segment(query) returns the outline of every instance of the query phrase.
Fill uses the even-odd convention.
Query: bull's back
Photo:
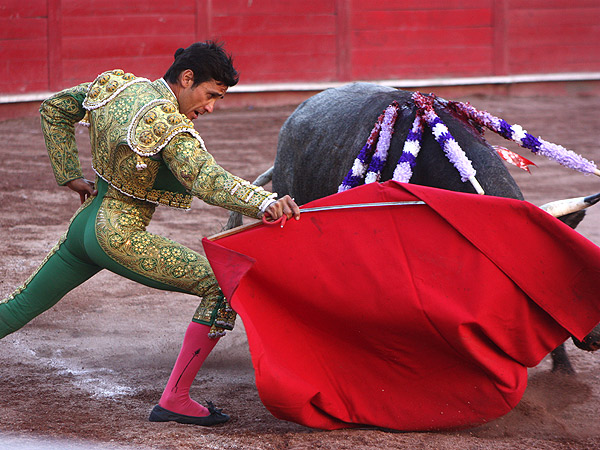
[[[358,153],[363,146],[378,117],[395,99],[401,107],[398,116],[386,167],[382,173],[382,180],[390,179],[401,152],[416,113],[410,92],[368,83],[354,83],[338,88],[325,90],[302,103],[287,120],[280,131],[273,176],[273,190],[281,195],[290,194],[301,204],[337,192],[339,185],[351,167]],[[454,136],[468,155],[478,173],[477,178],[488,194],[522,199],[520,191],[502,162],[483,138],[469,125],[448,113],[438,105],[436,109]],[[461,181],[457,171],[449,162],[428,128],[426,128],[412,183],[458,191],[475,192],[469,184]]]

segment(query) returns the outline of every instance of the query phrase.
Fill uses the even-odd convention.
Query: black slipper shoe
[[[149,421],[154,422],[164,422],[173,421],[184,424],[193,424],[203,426],[211,426],[227,422],[230,418],[227,414],[223,414],[220,409],[215,408],[212,402],[207,402],[208,409],[211,415],[207,416],[189,416],[172,412],[157,405],[152,410],[149,417]]]

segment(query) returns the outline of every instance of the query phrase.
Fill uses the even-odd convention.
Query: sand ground
[[[186,327],[197,304],[195,297],[152,290],[104,271],[67,295],[58,305],[0,342],[0,448],[147,449],[448,449],[600,449],[600,354],[583,353],[568,342],[568,349],[577,372],[576,377],[551,373],[549,358],[530,370],[529,386],[520,404],[506,416],[475,429],[437,433],[391,433],[374,430],[319,431],[276,419],[262,406],[254,384],[254,375],[242,323],[215,347],[191,390],[197,400],[211,399],[233,417],[227,425],[209,429],[187,425],[149,423],[146,416],[159,398],[177,354]],[[32,273],[63,232],[78,203],[78,197],[66,188],[57,187],[51,173],[37,117],[0,121],[0,298],[6,296]],[[538,97],[534,98],[478,97],[465,99],[552,142],[557,143],[599,162],[600,98]],[[223,166],[234,173],[251,180],[273,164],[278,130],[294,106],[265,108],[224,109],[199,119],[197,126],[211,152]],[[549,162],[498,138],[489,139],[531,158],[537,165],[530,174],[511,168],[528,201],[539,205],[551,200],[600,193],[600,178],[583,175]],[[226,221],[226,212],[197,201],[188,213],[160,207],[149,230],[171,237],[201,252],[201,237],[218,232]],[[578,230],[600,246],[600,206],[591,211]],[[80,152],[87,176],[92,178],[86,129],[78,129]]]

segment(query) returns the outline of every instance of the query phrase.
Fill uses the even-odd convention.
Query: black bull
[[[416,113],[416,107],[410,98],[413,93],[368,83],[354,83],[339,88],[326,90],[304,101],[287,120],[280,130],[277,153],[272,174],[273,191],[281,196],[289,194],[301,205],[313,200],[335,193],[348,172],[380,114],[395,100],[401,106],[395,126],[386,164],[381,174],[381,181],[390,180]],[[434,105],[436,112],[471,161],[477,173],[476,177],[487,195],[523,199],[521,191],[496,152],[484,139],[476,127],[446,109],[444,99],[437,99]],[[449,161],[426,125],[411,183],[455,191],[476,193],[471,183],[461,181],[459,173]],[[573,369],[563,345],[552,352],[553,370],[571,373]],[[583,219],[584,211],[560,218],[574,228]],[[260,184],[266,184],[267,179]]]
[[[337,192],[338,187],[352,165],[355,158],[365,142],[378,117],[395,99],[401,106],[398,115],[386,165],[382,172],[382,181],[391,179],[396,164],[403,150],[403,145],[416,113],[416,109],[409,92],[367,83],[355,83],[335,89],[330,89],[312,97],[300,105],[284,124],[280,132],[276,159],[273,174],[273,190],[280,195],[289,194],[300,204]],[[476,177],[488,195],[523,199],[522,193],[501,160],[476,129],[451,114],[436,100],[435,110],[469,158],[477,172]],[[462,192],[476,192],[471,184],[461,182],[459,173],[449,161],[427,126],[411,183]]]

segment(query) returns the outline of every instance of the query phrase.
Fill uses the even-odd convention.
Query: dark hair
[[[194,43],[185,49],[181,48],[177,49],[174,55],[175,60],[165,74],[163,78],[170,83],[176,83],[179,76],[185,70],[190,69],[194,74],[194,86],[204,82],[214,80],[222,83],[228,86],[232,86],[236,85],[239,79],[239,74],[233,66],[233,58],[225,52],[222,44],[211,41]]]

